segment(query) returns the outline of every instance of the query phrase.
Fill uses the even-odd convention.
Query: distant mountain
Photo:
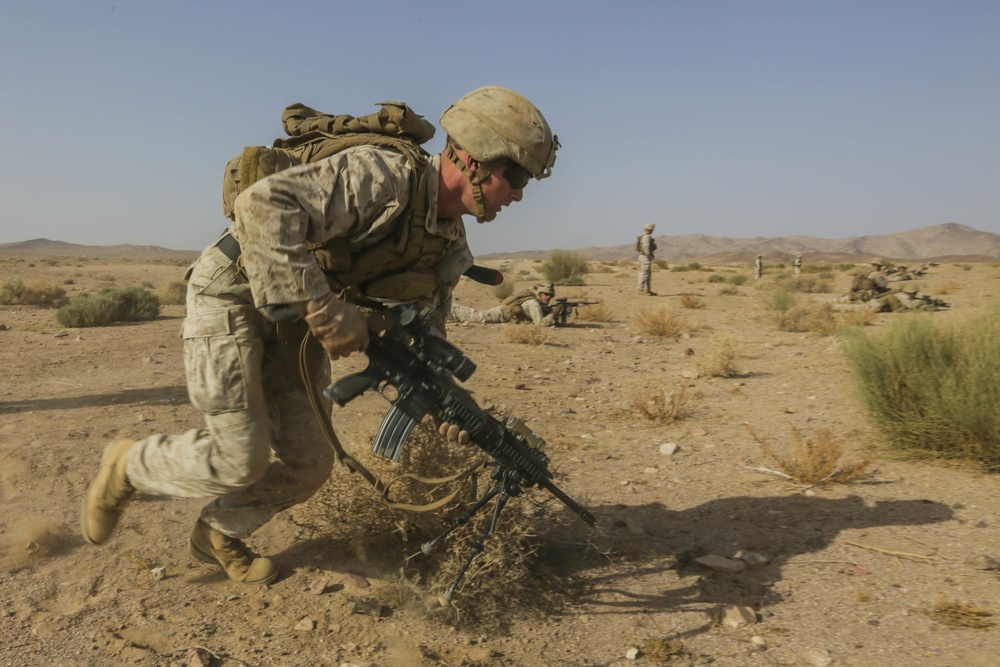
[[[859,262],[876,255],[892,262],[916,261],[1000,261],[1000,234],[979,231],[958,223],[948,223],[894,234],[853,237],[834,240],[803,236],[739,238],[714,237],[701,234],[674,236],[656,236],[658,257],[672,263],[694,261],[709,264],[750,263],[757,254],[763,254],[766,262],[789,262],[797,255],[802,255],[805,262]],[[198,251],[173,250],[155,246],[116,245],[112,246],[89,246],[42,239],[0,244],[0,254],[49,257],[77,257],[99,259],[165,259],[192,260],[198,256]],[[635,258],[634,241],[623,245],[611,247],[562,248],[594,261],[613,261]],[[552,250],[529,250],[476,256],[480,260],[506,258],[545,259]]]
[[[5,254],[38,257],[74,257],[94,259],[163,259],[192,260],[198,256],[199,252],[166,249],[158,246],[138,246],[126,244],[107,246],[94,246],[68,243],[43,239],[34,239],[22,242],[0,244],[0,253]]]
[[[878,256],[890,261],[1000,261],[1000,234],[979,231],[958,223],[948,223],[894,234],[856,237],[834,240],[802,236],[766,238],[762,237],[736,239],[695,234],[678,236],[655,236],[658,248],[655,256],[668,262],[693,261],[722,264],[751,262],[757,254],[763,254],[766,261],[789,261],[801,254],[805,262],[856,262],[867,257]],[[611,261],[635,258],[634,241],[624,245],[605,248],[588,247],[571,250],[585,259],[599,261]],[[476,259],[513,258],[538,259],[546,257],[552,250],[479,255]]]

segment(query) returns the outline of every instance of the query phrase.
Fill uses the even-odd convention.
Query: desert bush
[[[552,252],[539,269],[543,276],[549,281],[559,285],[584,285],[583,277],[587,272],[587,263],[578,254],[568,251],[557,250]]]
[[[76,328],[104,326],[121,321],[142,321],[154,319],[159,315],[160,303],[158,298],[146,290],[136,287],[128,288],[106,288],[95,294],[83,294],[57,310],[56,319],[61,326]]]
[[[746,274],[739,273],[731,275],[727,279],[727,283],[737,286],[743,285],[748,279],[748,277]]]
[[[720,295],[736,295],[740,293],[738,288],[735,286],[727,286],[720,289],[719,292]]]
[[[715,346],[706,354],[696,357],[696,367],[700,374],[712,377],[738,377],[741,373],[737,363],[741,355],[741,345],[734,337],[727,335],[720,338]]]
[[[659,423],[669,423],[681,420],[691,415],[692,406],[686,384],[682,382],[672,389],[666,387],[656,382],[650,382],[652,388],[646,387],[639,388],[632,391],[632,403],[636,412],[644,418]]]
[[[831,335],[839,332],[842,327],[843,321],[833,309],[832,303],[822,303],[810,302],[805,304],[795,305],[784,311],[776,311],[775,316],[775,321],[779,330],[789,332],[811,332],[826,335]]]
[[[721,283],[725,282],[726,278],[719,274],[713,274],[708,277],[707,282],[712,283]]]
[[[602,300],[598,300],[598,304],[583,306],[578,309],[576,315],[578,320],[591,322],[611,322],[614,317],[614,311]]]
[[[639,330],[642,334],[658,338],[673,338],[695,329],[690,323],[662,305],[658,309],[651,311],[643,311],[635,318]]]
[[[813,277],[798,277],[791,280],[788,284],[789,289],[797,292],[806,293],[828,293],[833,291],[831,285],[828,283]]]
[[[764,305],[769,310],[779,313],[784,313],[796,306],[798,302],[798,297],[794,291],[786,284],[774,285],[771,289],[764,291],[763,296]]]
[[[929,314],[900,315],[883,335],[870,335],[860,328],[852,329],[844,338],[844,350],[857,378],[859,394],[875,426],[895,451],[912,456],[949,458],[978,461],[995,470],[1000,468],[1000,386],[1000,307],[981,316],[959,323],[935,323]]]
[[[653,267],[658,270],[668,270],[669,266],[666,260],[660,259],[655,259],[652,263]]]
[[[502,301],[511,296],[514,292],[516,284],[513,280],[505,279],[498,285],[492,286],[491,289],[493,295],[498,301]]]
[[[685,265],[676,265],[669,270],[672,272],[680,272],[697,271],[701,269],[701,265],[697,262],[691,262]]]
[[[603,274],[610,274],[615,272],[614,265],[607,262],[601,262],[588,265],[588,273]]]
[[[699,309],[704,308],[706,304],[700,298],[695,295],[689,294],[683,294],[681,297],[680,303],[682,307],[690,309]]]
[[[780,451],[757,435],[751,427],[747,426],[753,438],[772,461],[773,468],[794,483],[805,486],[812,487],[836,483],[845,483],[863,478],[870,474],[875,462],[874,457],[868,452],[856,460],[844,462],[844,443],[827,428],[820,428],[813,439],[806,438],[796,429],[789,424],[790,438],[788,445]]]
[[[172,281],[162,286],[158,291],[157,295],[162,305],[186,305],[186,298],[187,286],[185,282],[181,281]]]
[[[937,294],[944,295],[952,294],[959,289],[959,285],[954,281],[947,281],[941,285],[935,290]]]
[[[509,323],[503,325],[501,332],[501,341],[509,343],[515,343],[533,345],[539,345],[544,343],[548,338],[548,332],[543,327],[532,324]]]
[[[20,280],[5,282],[0,291],[0,304],[7,305],[34,305],[46,307],[58,308],[67,302],[66,291],[61,287],[40,283],[27,285]]]
[[[948,626],[958,628],[986,629],[996,624],[990,618],[994,615],[986,609],[963,603],[946,599],[941,599],[932,607],[924,612],[934,620]]]
[[[96,276],[97,279],[106,282],[113,282],[116,280],[116,276],[113,274],[107,273],[103,273]]]
[[[857,265],[850,263],[843,263],[839,264],[837,268],[842,272],[850,272],[855,269]]]

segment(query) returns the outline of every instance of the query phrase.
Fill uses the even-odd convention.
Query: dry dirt
[[[129,666],[206,665],[423,667],[432,665],[587,666],[649,665],[954,667],[998,664],[1000,627],[950,627],[928,611],[941,601],[1000,613],[1000,579],[984,557],[1000,558],[1000,486],[996,477],[969,468],[895,460],[881,449],[853,392],[852,376],[835,337],[777,331],[753,279],[728,296],[702,272],[654,272],[655,298],[636,293],[634,267],[588,275],[588,285],[562,293],[602,299],[617,311],[613,321],[551,329],[541,346],[503,342],[501,325],[455,326],[450,336],[479,367],[469,384],[480,400],[521,416],[547,440],[557,483],[601,520],[593,530],[563,511],[558,533],[538,532],[566,590],[536,611],[514,614],[506,630],[457,627],[395,602],[391,594],[404,551],[399,534],[369,536],[385,553],[373,560],[335,529],[316,531],[317,502],[283,513],[251,539],[253,548],[278,560],[284,576],[263,590],[234,584],[187,554],[187,537],[203,501],[140,499],[129,506],[117,535],[103,547],[85,545],[76,528],[80,501],[107,440],[198,427],[200,417],[187,403],[178,333],[185,309],[168,305],[157,321],[92,329],[64,330],[47,308],[0,306],[3,382],[0,386],[0,565],[0,666]],[[876,446],[877,474],[868,483],[804,489],[750,468],[774,466],[745,426],[777,447],[789,444],[791,427],[810,437],[826,427],[848,445],[848,458]],[[71,294],[105,285],[162,285],[180,278],[183,268],[176,264],[8,258],[0,262],[0,278],[63,284]],[[951,321],[997,303],[1000,267],[943,265],[919,283],[954,306],[930,317]],[[691,417],[668,425],[645,421],[633,410],[633,395],[684,385],[697,403]],[[663,305],[691,322],[691,335],[674,341],[642,340],[634,318],[642,310]],[[740,341],[739,378],[699,377],[696,363],[728,336]],[[351,404],[333,417],[348,446],[360,450],[378,415]],[[704,554],[728,557],[751,551],[768,560],[735,574],[718,573],[693,561]],[[357,478],[337,468],[325,494],[371,494]],[[459,300],[481,308],[495,303],[488,289],[462,281]],[[749,625],[717,623],[721,610],[734,606],[753,609]],[[507,264],[507,276],[529,285],[537,265],[525,260]],[[682,293],[697,294],[704,308],[682,309]],[[885,329],[894,314],[882,314],[869,330]],[[545,501],[538,490],[512,503]],[[680,447],[672,456],[660,452],[670,442]]]

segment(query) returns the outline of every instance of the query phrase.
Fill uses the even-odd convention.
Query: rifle
[[[598,301],[591,301],[587,300],[577,301],[570,301],[565,298],[557,298],[552,306],[554,322],[557,326],[565,325],[571,310],[575,318],[577,310],[580,306],[595,305],[599,303]]]
[[[468,381],[477,366],[455,346],[432,332],[416,306],[405,305],[390,309],[390,317],[398,324],[381,335],[372,334],[366,353],[370,362],[364,371],[346,376],[327,387],[324,394],[341,407],[369,389],[381,392],[389,385],[396,390],[396,396],[375,437],[372,448],[374,454],[393,460],[399,460],[405,442],[412,430],[428,413],[469,433],[471,441],[495,460],[490,486],[468,510],[435,539],[422,545],[420,550],[427,555],[456,528],[469,523],[471,516],[497,496],[492,515],[444,598],[450,600],[474,557],[484,549],[484,542],[495,530],[500,512],[509,499],[534,486],[546,489],[590,526],[596,525],[596,518],[555,485],[548,467],[549,458],[542,450],[546,443],[515,416],[500,420],[480,408],[469,392],[454,381]]]

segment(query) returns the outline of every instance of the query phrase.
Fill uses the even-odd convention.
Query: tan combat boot
[[[124,509],[136,490],[127,480],[126,471],[128,452],[136,442],[132,440],[117,440],[105,447],[100,468],[89,488],[83,502],[81,516],[81,528],[84,538],[90,543],[96,545],[103,544],[112,536]]]
[[[231,580],[247,584],[267,585],[273,582],[278,576],[279,572],[272,560],[256,556],[239,540],[226,535],[199,520],[196,525],[190,539],[190,551],[194,557],[204,562],[221,566]]]

